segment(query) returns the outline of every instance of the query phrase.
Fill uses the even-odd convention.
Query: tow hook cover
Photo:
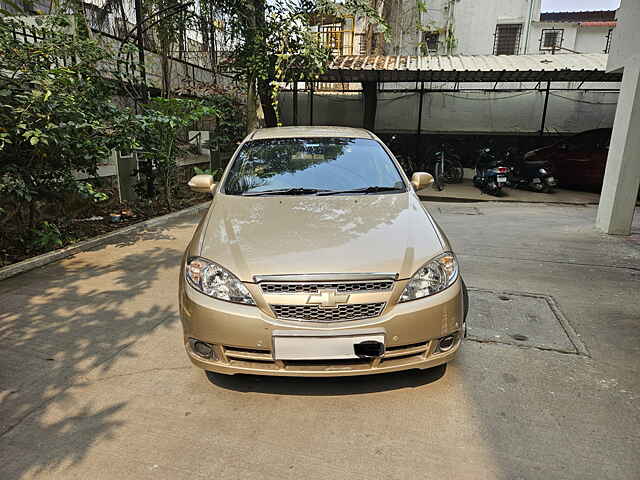
[[[372,358],[381,357],[384,353],[385,349],[383,343],[373,340],[367,340],[354,345],[354,351],[357,356],[361,358]]]

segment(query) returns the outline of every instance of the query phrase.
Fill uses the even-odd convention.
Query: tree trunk
[[[273,90],[269,80],[258,80],[258,90],[266,127],[277,127],[277,119],[276,110],[272,102],[273,102],[272,94]]]
[[[256,73],[249,66],[246,73],[248,85],[247,92],[247,131],[250,132],[258,127],[258,103],[260,92],[260,86],[257,85]],[[247,20],[247,43],[251,45],[256,43],[256,32],[259,31],[264,24],[265,10],[265,0],[251,0],[247,2],[248,9]]]
[[[248,133],[258,128],[257,108],[257,101],[256,82],[254,77],[250,77],[248,81],[247,90],[246,120],[247,124],[246,127]]]

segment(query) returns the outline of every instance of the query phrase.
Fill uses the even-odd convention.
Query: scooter
[[[514,155],[510,154],[508,162],[512,165],[508,175],[508,185],[517,188],[526,188],[537,192],[552,193],[557,185],[556,179],[554,178],[550,162],[543,160],[528,159],[526,155],[522,159],[516,160]]]
[[[491,195],[498,196],[502,196],[502,187],[507,183],[507,175],[509,168],[503,165],[503,161],[499,159],[491,148],[485,147],[480,150],[478,159],[476,163],[475,172],[473,179],[473,184],[483,192]]]

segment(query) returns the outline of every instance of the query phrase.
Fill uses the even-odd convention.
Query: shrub
[[[110,99],[115,87],[104,70],[113,60],[111,54],[98,43],[82,33],[82,28],[77,28],[74,17],[47,16],[26,29],[39,38],[37,42],[27,41],[19,35],[13,35],[15,29],[21,30],[25,24],[14,18],[0,17],[0,140],[0,194],[3,204],[10,206],[18,228],[28,232],[42,220],[38,212],[44,203],[50,208],[57,203],[61,214],[65,192],[78,190],[79,185],[74,176],[78,171],[95,177],[98,163],[107,159],[112,148],[130,148],[134,141],[131,126],[134,119],[130,111],[115,106]]]

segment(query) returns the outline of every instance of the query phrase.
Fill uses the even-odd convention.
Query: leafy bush
[[[39,228],[33,229],[33,239],[31,243],[34,248],[45,251],[60,247],[64,244],[62,234],[56,224],[45,221],[43,221]]]
[[[81,172],[92,176],[96,175],[98,163],[107,159],[114,148],[130,148],[134,141],[131,126],[134,120],[130,111],[117,107],[112,103],[113,85],[102,70],[112,59],[111,54],[93,40],[82,34],[82,28],[76,28],[74,17],[47,16],[38,20],[38,25],[25,28],[40,39],[36,42],[25,41],[20,35],[13,35],[15,29],[21,30],[25,24],[14,18],[0,17],[0,140],[0,193],[3,203],[13,205],[17,225],[32,229],[39,220],[39,206],[57,204],[62,214],[64,193],[79,189],[73,174]]]
[[[176,186],[177,170],[176,153],[177,155],[176,141],[179,130],[187,127],[204,116],[211,115],[216,115],[217,111],[214,107],[205,106],[201,101],[177,98],[152,98],[149,103],[144,106],[144,112],[136,117],[139,123],[139,139],[142,157],[146,160],[143,164],[139,172],[143,178],[137,192],[144,197],[151,198],[159,191],[168,208],[172,208],[174,192]]]

